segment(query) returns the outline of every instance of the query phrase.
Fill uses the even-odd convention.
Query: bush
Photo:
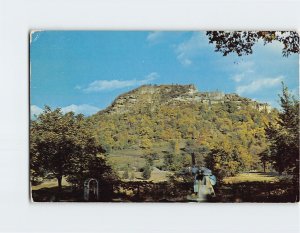
[[[214,174],[219,178],[217,179],[221,179],[225,177],[232,176],[236,175],[240,171],[242,167],[242,163],[236,150],[231,151],[227,151],[217,148],[219,149],[214,149],[210,152],[206,158],[206,166],[212,170]]]
[[[151,167],[149,163],[147,163],[143,170],[143,171],[142,175],[144,179],[149,179],[151,176]]]
[[[122,177],[124,179],[128,179],[129,177],[129,170],[128,166],[126,166]]]

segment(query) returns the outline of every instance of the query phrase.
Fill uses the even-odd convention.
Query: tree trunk
[[[196,163],[195,158],[195,153],[193,152],[191,153],[192,161],[192,162],[193,167]]]
[[[57,176],[58,186],[58,191],[56,197],[56,201],[60,201],[61,200],[62,190],[62,176]]]
[[[57,178],[59,191],[60,190],[62,189],[62,176],[58,176]]]
[[[267,163],[263,162],[263,172],[266,173],[266,164]]]

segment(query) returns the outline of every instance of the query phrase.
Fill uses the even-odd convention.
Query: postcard
[[[191,202],[200,204],[204,202],[299,202],[299,33],[292,31],[96,31],[41,30],[30,32],[30,191],[33,202]]]

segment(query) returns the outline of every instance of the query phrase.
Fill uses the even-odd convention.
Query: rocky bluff
[[[245,106],[250,106],[254,109],[261,111],[271,112],[271,107],[266,103],[262,103],[252,100],[248,98],[242,97],[234,93],[226,94],[220,91],[204,92],[198,91],[194,84],[184,85],[180,85],[176,84],[174,85],[145,85],[123,94],[117,97],[114,101],[109,107],[102,111],[104,113],[124,113],[146,105],[153,109],[158,106],[163,105],[180,105],[183,103],[203,103],[209,106],[219,103],[223,103],[230,102],[235,103],[238,107]]]

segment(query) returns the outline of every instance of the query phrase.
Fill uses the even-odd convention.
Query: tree
[[[180,170],[183,166],[183,158],[181,154],[180,153],[180,149],[179,144],[177,140],[174,140],[170,141],[170,150],[168,151],[163,151],[164,153],[164,158],[163,156],[164,162],[164,169],[172,171],[176,171]]]
[[[215,148],[211,150],[207,157],[205,158],[206,164],[207,167],[212,170],[215,175],[220,179],[221,179],[228,176],[233,176],[235,175],[242,170],[243,166],[242,167],[243,164],[238,152],[239,151],[235,148],[232,150],[226,150],[221,146]]]
[[[195,140],[188,140],[186,143],[186,145],[184,149],[184,151],[191,155],[191,157],[192,165],[196,165],[196,152],[198,151],[197,142],[196,144]]]
[[[174,154],[171,153],[167,151],[164,151],[164,158],[163,156],[164,168],[167,170],[173,170],[173,167],[175,158],[173,157],[175,157]]]
[[[268,139],[270,143],[270,150],[271,154],[270,159],[273,163],[276,169],[279,173],[286,172],[292,174],[299,179],[299,100],[297,100],[292,96],[290,94],[287,87],[282,83],[282,94],[280,98],[281,111],[279,112],[278,117],[274,123],[269,123],[266,127],[266,134]]]
[[[154,164],[154,157],[153,159],[152,154],[148,154],[148,156],[146,156],[146,162],[151,166],[155,165]]]
[[[70,169],[66,178],[67,181],[73,185],[73,187],[82,188],[85,181],[90,178],[94,178],[98,180],[102,185],[102,187],[103,187],[105,183],[110,183],[115,180],[117,176],[110,166],[107,164],[105,159],[103,158],[91,155],[92,156],[84,156],[76,157],[81,159],[76,162],[77,163],[74,162],[70,164]]]
[[[125,167],[125,168],[122,178],[124,179],[128,179],[129,177],[129,165],[128,163]]]
[[[173,140],[170,142],[172,153],[173,151],[174,155],[179,155],[180,153],[180,148],[178,140]]]
[[[62,187],[62,178],[65,176],[79,176],[85,173],[89,173],[95,167],[100,167],[106,163],[99,158],[96,157],[98,153],[103,153],[104,151],[97,142],[89,126],[88,122],[84,119],[83,115],[75,115],[72,112],[63,114],[60,108],[53,110],[46,105],[43,113],[39,115],[37,119],[31,122],[30,127],[30,154],[31,176],[35,178],[38,177],[46,178],[44,177],[56,178],[58,183],[59,191]]]
[[[144,167],[142,175],[144,179],[149,179],[151,176],[151,167],[149,163],[146,163],[145,167]]]
[[[132,170],[130,174],[130,177],[129,178],[131,181],[135,179],[135,172]]]
[[[225,56],[231,53],[235,53],[239,56],[253,54],[253,46],[257,43],[259,39],[263,40],[264,44],[265,45],[274,41],[278,41],[284,45],[282,52],[283,56],[288,56],[294,53],[299,53],[299,34],[294,31],[278,31],[280,32],[272,31],[207,31],[207,35],[210,43],[215,44],[215,51],[220,52]]]
[[[266,168],[267,164],[270,160],[271,158],[271,154],[269,149],[267,149],[263,151],[259,154],[260,161],[261,161],[263,166],[263,170],[264,174],[266,172]]]
[[[150,150],[151,146],[152,148],[152,143],[150,139],[146,138],[142,138],[144,139],[141,139],[140,144],[140,148],[141,148],[145,150]]]

